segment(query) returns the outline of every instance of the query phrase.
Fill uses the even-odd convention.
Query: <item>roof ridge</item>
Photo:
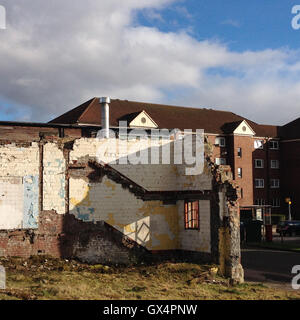
[[[137,101],[117,99],[111,99],[111,101],[121,101],[125,102],[141,104],[145,104],[159,106],[164,106],[176,108],[181,108],[199,110],[209,110],[219,112],[229,113],[240,117],[243,118],[243,117],[231,111],[222,110],[212,109],[214,108],[200,107],[193,107],[174,105],[158,103],[147,102]]]

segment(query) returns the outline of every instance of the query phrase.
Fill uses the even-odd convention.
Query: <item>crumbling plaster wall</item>
[[[70,163],[79,161],[83,159],[93,159],[107,163],[124,175],[139,185],[150,191],[171,191],[194,190],[211,190],[212,186],[212,176],[204,160],[204,169],[202,173],[198,175],[185,175],[185,165],[179,164],[174,164],[174,156],[172,141],[168,139],[153,141],[150,149],[150,139],[143,139],[137,142],[129,140],[127,144],[127,150],[122,150],[115,147],[117,139],[112,139],[82,138],[76,140],[74,144],[73,149],[70,153]],[[149,164],[114,164],[113,161],[119,160],[124,161],[135,152],[141,149],[149,155]],[[154,152],[155,147],[159,149],[159,154],[162,155],[162,147],[170,144],[170,164],[162,164],[161,155],[158,164],[152,164],[151,159],[151,152]],[[105,153],[103,150],[107,150]]]
[[[126,235],[145,247],[150,250],[158,250],[179,249],[178,238],[178,207],[175,205],[165,205],[160,201],[149,201],[145,202],[137,197],[119,184],[103,176],[102,182],[91,183],[83,179],[70,178],[70,211],[75,217],[84,221],[105,221]]]
[[[82,221],[105,221],[147,248],[153,250],[165,250],[186,248],[185,241],[180,239],[180,233],[184,232],[181,227],[183,223],[183,201],[178,201],[173,204],[164,205],[162,201],[144,201],[105,176],[101,182],[91,182],[85,177],[78,179],[70,177],[69,182],[69,212]],[[11,189],[16,196],[13,201],[17,212],[11,211],[10,218],[18,221],[7,220],[7,224],[1,225],[1,229],[38,228],[39,174],[42,173],[41,183],[42,187],[42,210],[53,211],[63,215],[66,211],[66,159],[61,145],[56,141],[44,141],[39,144],[38,142],[28,143],[26,145],[8,144],[1,146],[1,164],[2,173],[6,180],[1,181]],[[151,183],[155,185],[152,189],[156,190],[156,185],[162,183],[162,189],[173,190],[178,187],[179,174],[174,165],[158,165],[134,166],[127,166],[122,172],[131,174],[130,178],[141,183],[151,189]],[[84,160],[97,159],[97,152],[101,146],[101,141],[97,139],[79,139],[74,142],[73,149],[70,153],[70,163]],[[210,188],[210,176],[203,173],[204,186]],[[20,210],[27,212],[27,219],[24,214],[20,214]],[[190,249],[197,250],[197,246],[190,245]],[[205,210],[201,209],[200,213],[204,218]],[[187,186],[183,184],[179,187],[183,189]],[[17,182],[23,185],[17,187]],[[203,233],[205,229],[203,228],[199,235]],[[201,216],[201,223],[205,223]],[[138,180],[143,177],[142,181]]]
[[[63,152],[56,142],[46,142],[43,147],[43,210],[54,210],[60,214],[65,214],[65,184],[66,164],[66,160],[64,156]]]
[[[92,182],[85,176],[78,178],[68,176],[67,164],[86,163],[91,160],[97,160],[97,154],[102,142],[98,139],[80,139],[75,140],[67,160],[62,143],[48,141],[19,143],[4,143],[0,145],[0,192],[4,198],[0,200],[0,206],[13,206],[12,216],[1,220],[1,229],[8,229],[0,232],[0,254],[27,256],[31,254],[48,253],[61,256],[64,249],[68,247],[62,237],[69,227],[66,217],[66,200],[69,202],[69,210],[76,221],[89,222],[105,221],[141,245],[152,250],[171,250],[178,249],[210,253],[213,245],[219,257],[222,272],[234,279],[242,279],[242,268],[240,264],[239,229],[239,217],[234,188],[230,184],[220,193],[220,186],[228,179],[227,173],[213,172],[206,164],[202,175],[191,177],[182,174],[183,167],[172,165],[148,165],[144,167],[137,165],[114,166],[119,171],[144,188],[156,192],[161,185],[159,191],[208,190],[214,189],[215,199],[207,200],[199,200],[200,214],[200,230],[184,230],[184,201],[180,200],[170,205],[157,200],[144,201],[128,190],[105,176],[99,181]],[[40,191],[43,195],[41,204],[42,212],[38,210]],[[12,192],[16,194],[15,199],[6,195]],[[98,240],[109,249],[109,241],[102,242]],[[93,241],[96,247],[97,231]],[[65,199],[67,188],[69,198]],[[226,197],[220,200],[225,191]],[[112,143],[110,139],[105,143]],[[85,251],[81,248],[81,255]]]
[[[200,230],[184,230],[184,201],[178,201],[173,204],[164,205],[162,201],[143,201],[117,183],[105,177],[100,182],[91,182],[85,178],[81,179],[70,177],[70,200],[69,211],[79,219],[86,221],[105,221],[150,250],[171,250],[178,249],[210,252],[210,209],[209,200],[200,201]],[[195,176],[187,176],[182,173],[183,167],[170,164],[128,165],[114,165],[110,163],[111,166],[139,185],[150,191],[191,190],[210,190],[212,181],[211,173],[207,167],[201,175]],[[70,154],[70,164],[86,163],[89,159],[99,161],[99,151],[104,145],[114,147],[114,139],[103,140],[82,138],[75,141]],[[133,150],[130,140],[128,150]],[[115,159],[119,157],[115,154],[110,156]]]
[[[30,143],[18,143],[0,144],[0,194],[1,192],[0,209],[3,214],[1,218],[0,229],[33,228],[37,228],[38,206],[38,202],[39,162],[39,145],[35,142]]]

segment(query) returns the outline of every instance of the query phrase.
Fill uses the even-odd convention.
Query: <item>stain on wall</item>
[[[24,198],[23,219],[23,228],[38,228],[39,201],[39,176],[26,176],[23,178],[24,192]]]

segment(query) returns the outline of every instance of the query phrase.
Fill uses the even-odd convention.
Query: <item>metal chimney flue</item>
[[[110,98],[108,97],[101,97],[99,100],[99,102],[101,106],[101,124],[104,135],[104,138],[109,138],[109,110]]]

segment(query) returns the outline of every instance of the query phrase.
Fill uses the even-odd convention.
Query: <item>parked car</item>
[[[276,232],[284,236],[288,235],[293,236],[300,235],[300,221],[292,220],[290,221],[282,221],[277,225]]]

